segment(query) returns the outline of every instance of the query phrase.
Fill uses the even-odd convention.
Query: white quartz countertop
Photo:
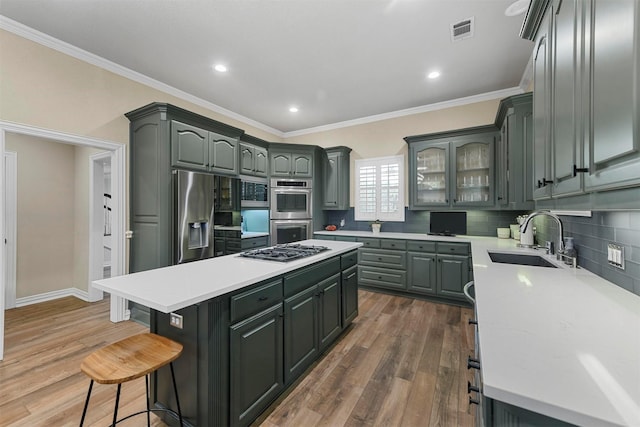
[[[478,328],[482,368],[483,392],[488,397],[571,423],[586,426],[640,426],[640,297],[584,269],[575,270],[538,250],[518,248],[515,240],[471,236],[445,237],[406,233],[380,233],[349,231],[333,231],[319,234],[461,242],[471,242]],[[494,263],[489,256],[488,251],[541,255],[560,268],[550,268]]]
[[[99,289],[165,313],[172,312],[277,276],[358,248],[362,243],[319,240],[309,240],[298,243],[303,244],[325,246],[331,249],[316,255],[288,262],[278,262],[246,258],[235,255],[230,255],[161,268],[96,281],[92,284]]]
[[[465,236],[461,235],[453,236],[442,236],[417,233],[382,232],[375,234],[370,231],[359,231],[337,230],[335,231],[315,231],[314,234],[336,236],[346,236],[370,238],[398,239],[411,240],[426,240],[448,242],[470,242],[473,236]]]

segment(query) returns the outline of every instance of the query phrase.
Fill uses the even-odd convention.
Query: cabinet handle
[[[453,203],[457,203],[457,199],[453,199]]]
[[[350,274],[352,275],[347,276],[347,280],[349,280],[355,276],[357,274],[355,273]]]
[[[473,399],[470,395],[469,397],[469,405],[473,404],[477,405],[481,405],[480,404],[479,400],[475,399]]]
[[[480,392],[479,387],[472,385],[471,384],[469,380],[467,383],[467,389],[468,393],[475,392]]]
[[[447,199],[445,199],[445,203],[449,203],[449,200]]]
[[[589,172],[589,168],[577,168],[577,165],[574,164],[573,167],[573,177],[577,177],[577,173],[587,173]]]
[[[496,199],[500,200],[503,200],[503,197],[500,196]]]
[[[382,258],[380,257],[377,258],[379,259],[377,260],[382,261]]]
[[[468,319],[468,324],[469,324],[472,325],[470,324],[476,325],[478,324],[477,320],[473,319]]]
[[[547,185],[548,184],[552,184],[553,182],[553,180],[546,180],[546,178],[542,178],[542,180],[538,180],[537,182],[538,188],[541,188]]]
[[[467,369],[469,369],[473,368],[479,370],[480,370],[480,364],[479,360],[472,358],[470,357],[472,356],[468,356],[467,365]]]
[[[268,300],[268,297],[264,296],[260,297],[259,297],[258,301],[264,301]]]
[[[377,277],[379,278],[377,279],[382,280],[382,277],[380,276]]]

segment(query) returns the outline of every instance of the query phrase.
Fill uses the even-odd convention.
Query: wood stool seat
[[[97,350],[85,358],[81,364],[80,368],[91,380],[80,425],[83,425],[94,381],[101,384],[118,384],[113,420],[113,425],[120,421],[143,412],[147,412],[147,424],[149,424],[149,391],[147,375],[168,364],[170,365],[180,424],[182,426],[182,418],[172,362],[180,356],[183,349],[182,345],[165,337],[150,333],[141,333],[127,338]],[[117,422],[117,413],[121,384],[145,376],[147,395],[147,410],[129,416]]]
[[[150,333],[144,333],[132,336],[102,348],[92,353],[84,359],[81,365],[81,371],[100,384],[116,384],[126,382],[144,376],[177,359],[181,354],[183,346],[165,337]]]

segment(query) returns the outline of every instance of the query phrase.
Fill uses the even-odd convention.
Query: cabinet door
[[[582,168],[581,148],[581,140],[578,136],[581,121],[578,115],[579,93],[581,78],[581,71],[579,66],[581,41],[578,8],[579,2],[575,0],[561,0],[554,5],[553,34],[552,40],[553,44],[552,94],[553,110],[552,124],[553,170],[553,194],[568,194],[581,192],[581,184],[582,176],[574,173],[574,168]]]
[[[437,269],[437,292],[439,295],[464,300],[465,298],[463,290],[464,285],[468,282],[469,276],[469,258],[465,256],[437,255],[438,264]]]
[[[495,134],[476,135],[468,141],[453,143],[453,154],[451,158],[452,163],[451,167],[455,172],[452,182],[453,190],[452,194],[454,206],[492,206],[494,202],[494,188],[493,184],[494,168],[493,153],[495,144],[494,140]]]
[[[291,170],[291,154],[287,153],[272,153],[270,159],[270,167],[272,176],[290,176]]]
[[[413,178],[414,190],[410,196],[411,197],[412,207],[437,206],[449,206],[449,142],[426,145],[428,144],[420,144],[411,147],[410,173],[415,175]]]
[[[358,315],[358,289],[357,285],[358,281],[357,276],[357,265],[353,265],[353,266],[342,271],[342,311],[343,315],[342,319],[344,328]]]
[[[215,172],[220,172],[228,174],[238,174],[238,165],[237,150],[238,140],[210,132],[210,142],[209,155],[211,168]]]
[[[172,165],[192,169],[206,170],[209,164],[209,132],[205,130],[176,121],[171,121],[171,141]]]
[[[319,350],[318,345],[318,291],[315,285],[285,300],[284,306],[285,318],[284,324],[285,336],[285,354],[284,358],[285,370],[285,382],[288,382],[303,372],[316,357]]]
[[[280,392],[284,386],[283,365],[283,334],[282,303],[230,327],[230,417],[232,425],[247,425],[265,409]]]
[[[551,119],[550,115],[551,87],[551,73],[549,27],[549,13],[548,11],[541,25],[539,30],[534,53],[533,70],[534,87],[533,91],[534,119],[533,176],[534,189],[533,196],[535,200],[549,198],[551,193],[550,181],[552,181],[550,170],[550,139]]]
[[[332,209],[338,207],[338,199],[339,159],[339,153],[328,153],[324,163],[324,193],[323,204],[325,209]]]
[[[339,335],[342,330],[342,297],[340,275],[339,273],[324,280],[318,284],[318,290],[320,295],[319,304],[319,329],[320,349],[323,349],[332,342]]]
[[[436,271],[436,254],[426,253],[408,252],[408,285],[407,287],[409,291],[425,294],[435,294],[436,290],[436,282],[437,278]]]
[[[252,175],[254,174],[255,160],[255,150],[254,146],[250,145],[240,142],[239,144],[240,150],[240,169],[239,167],[240,174]]]
[[[291,174],[295,177],[312,177],[313,173],[313,156],[309,154],[301,154],[293,153],[291,157],[292,161],[291,163],[292,165]]]
[[[616,188],[640,184],[640,102],[640,16],[640,3],[636,0],[619,0],[615,1],[591,1],[588,35],[585,39],[591,42],[587,54],[586,62],[590,65],[590,103],[582,103],[591,105],[590,121],[587,125],[589,146],[587,155],[589,159],[589,172],[585,176],[585,186],[587,190]]]
[[[513,109],[510,110],[505,119],[500,131],[500,136],[497,142],[496,153],[496,204],[502,207],[506,206],[510,203],[509,196],[509,177],[510,171],[509,156],[509,140],[511,123],[510,122],[514,116]]]
[[[268,173],[268,154],[267,150],[261,147],[254,147],[254,175],[259,176],[266,177]]]

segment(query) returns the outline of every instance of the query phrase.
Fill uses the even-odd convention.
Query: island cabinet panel
[[[469,281],[469,260],[467,256],[445,255],[437,255],[438,262],[437,275],[437,290],[438,294],[451,298],[465,300],[463,289],[464,285]]]
[[[176,371],[182,412],[190,426],[249,426],[287,387],[292,385],[321,354],[322,350],[333,343],[357,315],[357,249],[334,257],[177,311],[183,318],[183,329],[171,326],[169,314],[151,310],[151,331],[184,344],[183,354],[174,363]],[[170,372],[162,369],[153,375],[152,394],[154,405],[176,410]],[[160,413],[169,426],[177,424],[170,414]]]
[[[282,304],[278,304],[268,309],[231,327],[230,338],[230,399],[231,403],[230,416],[233,425],[247,425],[259,415],[284,388],[283,354],[283,309]]]

